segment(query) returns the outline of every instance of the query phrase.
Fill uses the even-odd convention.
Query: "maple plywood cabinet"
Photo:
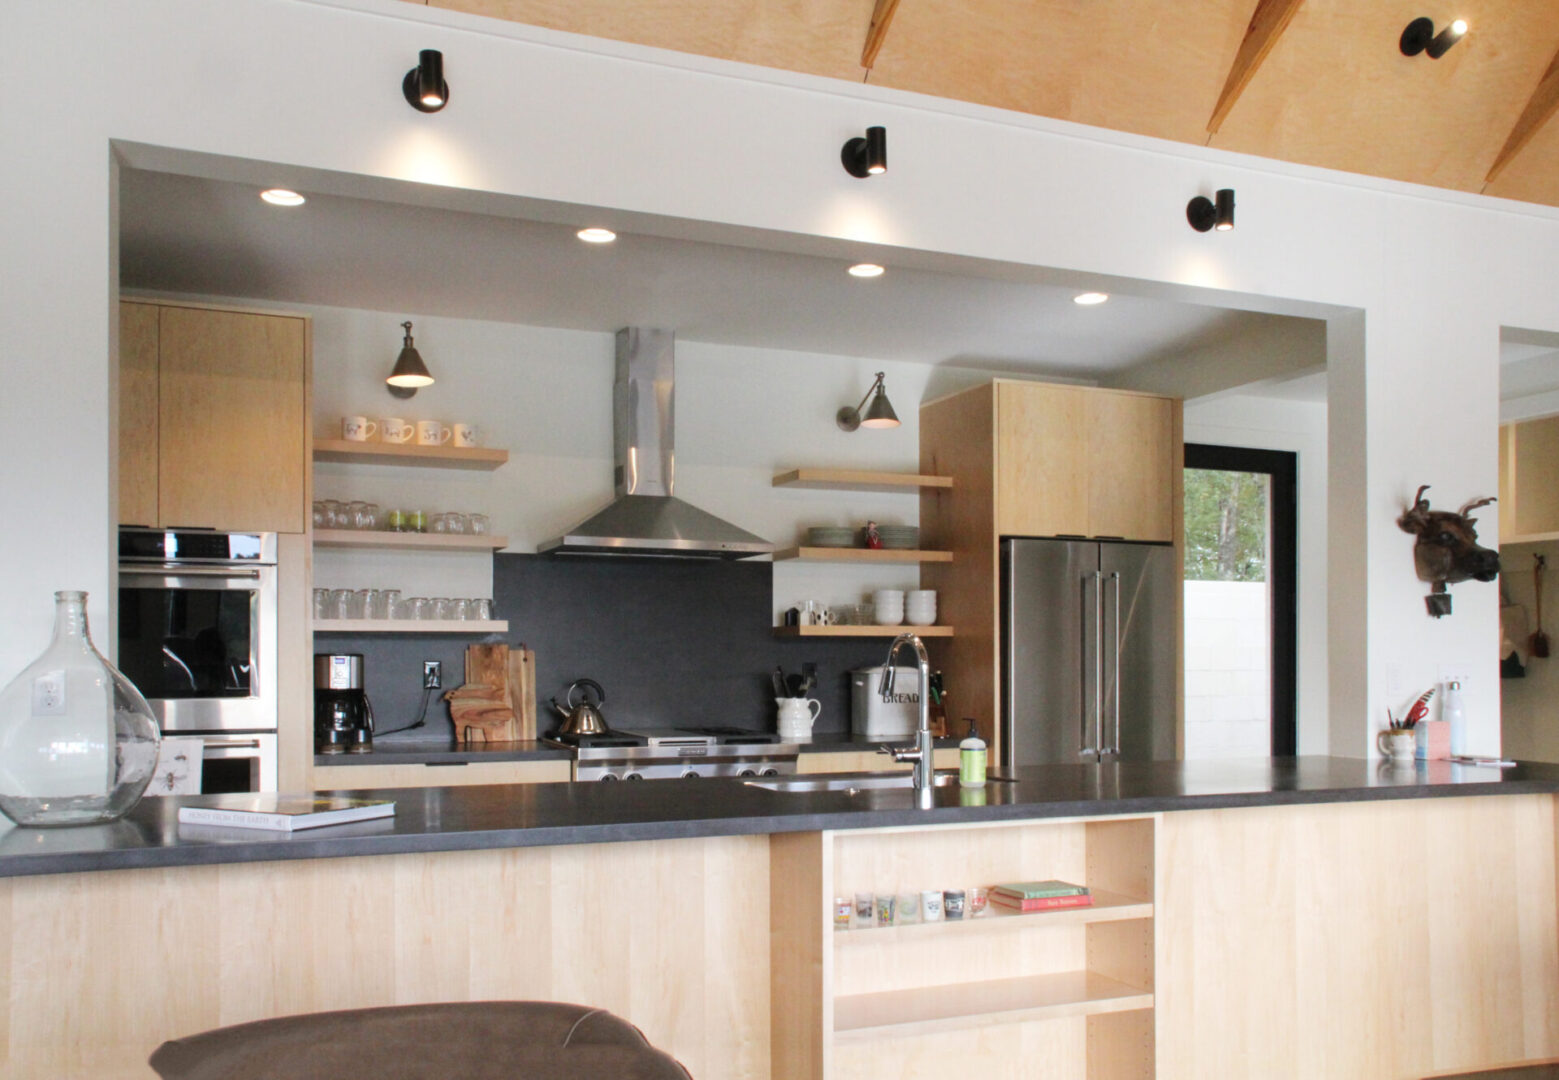
[[[1559,539],[1559,416],[1502,425],[1500,429],[1499,456],[1499,544],[1505,544]]]
[[[307,317],[153,302],[121,302],[119,465],[120,522],[157,527],[201,527],[227,531],[305,532],[307,520],[308,474],[307,411],[310,329]]]
[[[1179,399],[1135,392],[1009,380],[997,380],[922,405],[920,471],[953,478],[951,488],[921,491],[921,528],[952,553],[952,561],[922,566],[922,587],[938,590],[939,620],[958,629],[956,638],[931,643],[937,665],[946,672],[960,717],[972,717],[995,754],[1000,755],[996,729],[1000,710],[999,544],[1003,536],[1091,538],[1181,544],[1182,411]]]

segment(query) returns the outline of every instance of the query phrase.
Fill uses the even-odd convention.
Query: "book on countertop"
[[[1013,911],[1028,912],[1092,906],[1094,902],[1092,895],[1088,893],[1020,899],[991,892],[989,899],[990,903]]]
[[[390,800],[375,800],[346,797],[323,797],[269,793],[215,795],[203,804],[181,806],[177,814],[180,824],[224,826],[286,832],[391,816],[395,813],[395,803]]]
[[[1010,883],[995,886],[990,889],[991,896],[999,895],[1024,900],[1062,896],[1088,895],[1090,891],[1089,887],[1055,879],[1041,881]]]

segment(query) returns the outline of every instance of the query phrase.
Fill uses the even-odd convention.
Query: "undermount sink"
[[[849,792],[877,790],[912,790],[912,775],[907,772],[897,773],[861,773],[751,780],[745,782],[750,786],[777,792],[794,793],[840,791]],[[957,771],[945,770],[936,772],[932,780],[938,788],[957,784],[959,775]]]

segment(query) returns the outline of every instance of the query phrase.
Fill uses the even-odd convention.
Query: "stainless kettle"
[[[592,679],[580,679],[571,684],[565,698],[567,708],[557,702],[556,697],[549,699],[552,707],[564,718],[558,733],[564,735],[592,735],[608,733],[609,729],[599,709],[604,702],[604,689]],[[597,701],[592,705],[584,692],[584,688],[594,689]],[[581,700],[577,705],[573,699],[577,690]]]

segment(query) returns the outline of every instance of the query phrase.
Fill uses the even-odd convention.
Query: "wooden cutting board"
[[[514,741],[519,738],[519,715],[515,705],[518,687],[512,680],[512,652],[507,645],[474,644],[467,647],[465,662],[465,685],[446,693],[457,740],[464,741]]]
[[[516,739],[526,741],[536,740],[537,736],[535,653],[523,644],[510,650],[508,660],[508,680],[509,700],[516,717]]]

